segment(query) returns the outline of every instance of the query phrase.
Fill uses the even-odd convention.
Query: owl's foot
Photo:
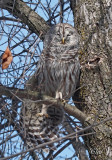
[[[47,113],[47,107],[44,103],[42,106],[42,109],[40,113],[37,113],[37,116],[41,117],[45,117],[48,118],[49,116]]]
[[[37,116],[42,117],[46,116],[44,117],[48,118],[50,116],[46,113],[37,113]]]
[[[56,91],[56,95],[55,98],[58,99],[62,99],[62,92],[60,92]]]
[[[62,92],[58,92],[57,90],[56,95],[56,97],[55,98],[60,100],[64,105],[66,101],[64,100],[66,99],[62,99]]]
[[[65,99],[61,99],[61,101],[64,105],[66,102],[66,100]]]

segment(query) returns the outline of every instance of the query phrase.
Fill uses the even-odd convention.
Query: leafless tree
[[[57,1],[45,0],[0,0],[0,57],[1,61],[0,74],[0,160],[11,159],[36,159],[34,160],[42,159],[46,160],[59,159],[67,159],[71,160],[77,158],[80,160],[89,160],[87,159],[96,160],[111,160],[112,156],[112,109],[111,105],[112,97],[112,52],[112,4],[111,0],[96,0],[92,1],[76,0],[63,0]],[[63,23],[68,23],[74,25],[81,37],[80,45],[81,45],[80,53],[81,72],[80,83],[73,97],[74,103],[70,101],[69,104],[60,103],[66,111],[66,121],[60,130],[60,138],[54,142],[58,142],[57,151],[53,151],[47,154],[36,151],[46,144],[39,145],[35,148],[27,149],[24,145],[24,135],[19,125],[21,105],[26,97],[32,100],[37,100],[39,93],[30,91],[25,89],[25,83],[36,70],[38,63],[39,56],[42,50],[44,37],[47,31],[51,26],[60,22]],[[5,70],[2,70],[2,56],[8,45],[13,56],[13,60],[9,67]],[[56,99],[43,94],[43,99],[44,100],[38,99],[38,103],[42,103],[42,100],[46,103],[57,103]]]

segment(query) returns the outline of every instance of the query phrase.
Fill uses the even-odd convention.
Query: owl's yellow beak
[[[65,40],[63,36],[62,40],[62,44],[65,44]]]

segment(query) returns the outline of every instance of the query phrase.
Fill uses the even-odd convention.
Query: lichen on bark
[[[99,122],[108,117],[112,117],[112,109],[111,105],[112,99],[112,73],[111,69],[112,63],[112,56],[111,52],[112,44],[112,6],[111,1],[104,0],[104,1],[95,0],[91,1],[80,0],[78,1],[71,1],[71,5],[74,15],[75,25],[79,32],[81,36],[81,49],[80,53],[81,53],[80,57],[82,66],[81,65],[81,70],[80,85],[85,86],[81,88],[80,97],[84,103],[82,107],[83,112],[89,117],[88,121],[88,125],[90,124],[89,122]],[[85,142],[91,158],[91,160],[96,160],[94,159],[101,160],[108,160],[112,158],[112,120],[102,124],[95,127],[94,130],[97,133],[93,136],[89,136],[85,138]],[[85,126],[87,125],[85,122]]]

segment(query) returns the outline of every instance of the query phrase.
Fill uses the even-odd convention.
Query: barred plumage
[[[44,48],[39,60],[38,65],[37,71],[33,77],[28,81],[28,85],[30,85],[30,89],[34,89],[43,92],[47,95],[54,97],[56,97],[56,93],[62,93],[63,98],[67,100],[72,96],[75,91],[78,80],[79,82],[80,65],[78,56],[79,42],[79,36],[77,32],[71,25],[67,24],[61,24],[61,23],[54,26],[49,30],[45,36],[44,43]],[[60,123],[61,125],[62,119],[63,121],[64,112],[62,108],[58,108],[52,104],[48,106],[44,104],[41,107],[40,105],[31,103],[27,104],[27,103],[23,105],[25,105],[26,111],[24,116],[26,119],[24,120],[25,128],[27,128],[27,142],[30,141],[30,145],[33,144],[39,143],[38,144],[57,138],[58,134],[58,127]],[[32,136],[35,140],[36,141],[32,140]],[[39,108],[40,107],[40,111],[38,110]],[[30,107],[28,107],[29,105],[30,104]],[[48,115],[48,117],[45,116]],[[34,105],[35,107],[32,106]],[[35,114],[32,113],[34,112]],[[40,113],[42,114],[37,114]]]
[[[57,24],[57,25],[51,28],[48,32],[45,37],[44,44],[44,49],[39,62],[37,71],[38,83],[42,87],[41,90],[45,92],[47,94],[51,96],[55,96],[56,91],[61,92],[62,92],[63,98],[67,99],[71,97],[75,91],[76,85],[79,79],[80,65],[78,57],[79,41],[79,36],[77,32],[71,25],[67,24]],[[65,42],[63,45],[62,40],[63,36],[65,40]]]

